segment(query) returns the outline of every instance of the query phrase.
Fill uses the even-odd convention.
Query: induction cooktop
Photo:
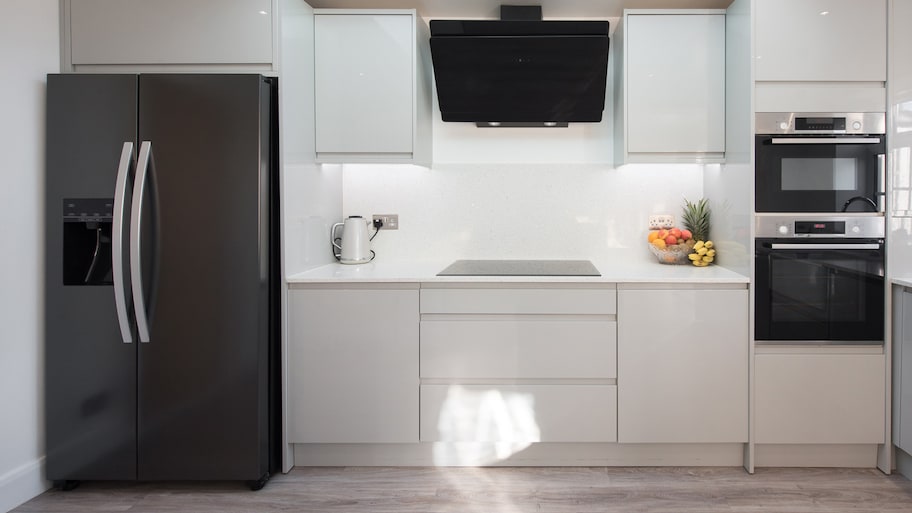
[[[475,260],[465,259],[458,260],[437,274],[437,276],[602,276],[589,260]]]

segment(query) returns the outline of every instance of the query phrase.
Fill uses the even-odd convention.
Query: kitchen
[[[399,214],[400,230],[381,230],[373,244],[377,270],[412,261],[436,261],[441,269],[457,258],[526,258],[559,259],[590,258],[606,276],[615,260],[651,266],[658,273],[677,272],[651,263],[645,244],[645,220],[650,214],[679,214],[683,198],[726,198],[714,204],[714,238],[747,248],[752,246],[751,87],[749,42],[735,38],[738,32],[729,32],[726,79],[728,86],[741,89],[742,98],[728,98],[724,163],[638,163],[614,166],[620,152],[612,143],[620,131],[614,124],[619,118],[616,63],[611,62],[607,104],[602,122],[550,129],[479,129],[470,124],[441,122],[437,108],[432,103],[433,166],[393,164],[312,164],[313,134],[308,132],[309,106],[299,97],[285,96],[298,115],[282,115],[285,156],[285,275],[291,276],[330,261],[327,226],[349,215]],[[23,434],[7,439],[16,440],[16,447],[34,447],[35,455],[14,458],[8,467],[17,477],[43,453],[38,408],[40,393],[36,389],[33,404],[17,417],[37,419]],[[284,91],[307,91],[306,79],[293,74],[306,66],[285,65],[308,56],[284,51],[279,68]],[[902,278],[908,234],[899,228],[890,228],[889,276]],[[693,270],[751,275],[750,251],[720,256],[718,268]],[[44,56],[45,68],[35,76],[57,71],[55,42]],[[22,374],[29,364],[20,362],[7,376],[37,382],[39,374]],[[40,369],[40,354],[28,343],[21,358]],[[17,196],[5,203],[30,212],[33,206]],[[56,18],[41,24],[49,38],[56,38]],[[750,17],[741,13],[742,39],[750,33]],[[496,17],[494,4],[474,15]],[[284,23],[304,22],[287,9]],[[758,93],[757,101],[781,84],[773,83]],[[898,145],[903,134],[889,133],[889,144]],[[344,273],[365,273],[369,267],[353,266]],[[34,163],[35,177],[43,174],[41,163]],[[865,448],[862,459],[870,461],[870,452]],[[737,20],[738,11],[729,11],[730,19]],[[40,313],[31,314],[39,326]],[[887,87],[902,83],[891,79]],[[31,145],[41,145],[38,135]],[[32,183],[37,195],[42,188]],[[896,215],[896,224],[906,219]],[[11,298],[4,303],[20,304]],[[32,130],[41,133],[41,124]]]

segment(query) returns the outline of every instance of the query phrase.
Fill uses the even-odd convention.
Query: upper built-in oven
[[[756,113],[755,171],[756,211],[781,213],[802,212],[837,213],[842,212],[865,212],[878,214],[884,212],[885,186],[885,113]]]

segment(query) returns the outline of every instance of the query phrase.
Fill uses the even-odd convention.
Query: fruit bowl
[[[657,258],[659,263],[666,264],[678,264],[678,265],[691,263],[687,255],[693,252],[691,244],[679,244],[668,246],[663,249],[661,249],[650,243],[648,245],[650,250]]]

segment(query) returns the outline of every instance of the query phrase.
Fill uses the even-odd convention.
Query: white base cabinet
[[[885,412],[885,362],[883,354],[861,354],[826,348],[811,349],[793,351],[786,349],[779,353],[761,352],[755,356],[755,444],[880,444],[884,442]],[[767,347],[758,351],[770,351]]]
[[[421,289],[420,365],[421,387],[421,419],[420,438],[422,442],[485,442],[526,443],[549,442],[613,442],[617,440],[616,333],[616,289],[610,284],[596,286],[564,284],[559,286],[512,284],[503,286],[430,286]]]
[[[620,288],[618,295],[618,441],[624,443],[715,443],[748,441],[748,369],[749,347],[748,324],[748,292],[745,288],[728,290],[641,290]]]
[[[912,289],[906,287],[894,286],[893,291],[893,420],[893,442],[895,446],[912,455]]]
[[[416,285],[412,288],[293,287],[288,292],[287,409],[289,443],[405,443],[418,441],[419,404],[418,361],[418,290]]]

